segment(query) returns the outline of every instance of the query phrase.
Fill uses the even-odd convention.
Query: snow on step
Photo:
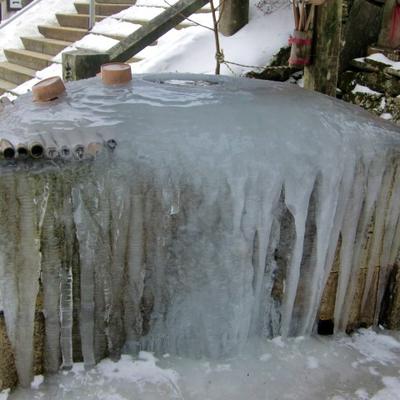
[[[76,42],[64,49],[53,58],[53,62],[60,63],[62,62],[62,53],[79,49],[96,51],[97,52],[105,52],[109,50],[116,45],[119,41],[110,37],[96,34],[88,34],[80,40]]]
[[[108,36],[119,36],[124,37],[128,36],[134,32],[141,27],[141,25],[135,24],[129,23],[131,22],[122,21],[112,18],[108,18],[96,23],[92,30],[93,34],[94,33],[100,34]]]
[[[113,16],[114,18],[126,20],[128,21],[134,19],[146,20],[150,20],[154,18],[160,14],[165,10],[159,7],[131,7],[118,13]]]

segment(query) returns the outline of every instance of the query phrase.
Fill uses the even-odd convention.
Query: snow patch
[[[375,91],[371,89],[366,86],[360,85],[361,84],[356,84],[355,88],[352,91],[353,94],[361,93],[362,94],[375,95],[380,97],[384,95],[383,94],[379,92]]]

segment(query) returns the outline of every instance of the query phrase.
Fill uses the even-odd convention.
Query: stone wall
[[[339,97],[348,102],[359,105],[374,114],[386,119],[394,122],[400,125],[400,65],[380,53],[376,53],[367,57],[359,58],[352,60],[349,69],[341,74],[339,85]]]

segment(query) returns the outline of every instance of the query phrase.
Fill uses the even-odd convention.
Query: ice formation
[[[335,329],[346,329],[357,283],[355,278],[361,265],[369,266],[362,304],[367,302],[376,265],[382,266],[377,298],[380,305],[391,269],[397,259],[400,235],[399,129],[348,104],[286,84],[205,76],[145,75],[122,87],[104,87],[98,78],[68,84],[66,95],[50,104],[32,104],[29,94],[17,101],[12,111],[1,113],[0,135],[15,144],[38,141],[55,148],[85,148],[86,144],[116,140],[117,149],[103,152],[95,159],[46,159],[2,162],[0,186],[0,288],[8,334],[14,349],[20,382],[28,386],[31,379],[33,323],[37,296],[41,286],[46,327],[45,344],[45,364],[47,372],[70,366],[81,355],[87,367],[108,355],[118,360],[122,351],[144,350],[196,357],[204,355],[216,358],[239,351],[251,337],[307,335],[313,332],[323,291],[336,254],[340,253],[340,273],[336,298]],[[378,323],[379,306],[374,315]]]

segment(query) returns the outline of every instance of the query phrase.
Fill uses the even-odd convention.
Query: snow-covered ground
[[[231,65],[222,65],[221,73],[228,75],[241,75],[257,67],[262,67],[268,64],[275,53],[287,43],[293,24],[289,0],[273,0],[266,2],[251,0],[249,24],[231,37],[220,36],[221,46],[226,60],[245,66]],[[215,50],[214,31],[197,25],[184,29],[174,29],[159,39],[156,46],[149,46],[136,56],[143,60],[132,64],[133,73],[160,72],[184,72],[213,74],[215,70]],[[130,23],[128,19],[150,19],[157,15],[161,9],[153,6],[165,5],[164,0],[139,0],[137,5],[97,23],[90,34],[64,51],[80,48],[102,51],[108,50],[118,42],[103,34],[125,36],[140,27],[136,24]],[[21,20],[17,19],[0,31],[0,48],[21,47],[18,35],[38,34],[35,26],[40,23],[55,23],[54,12],[75,12],[72,0],[42,0],[38,5],[27,12]],[[22,94],[30,90],[32,86],[40,80],[50,76],[62,75],[61,53],[54,58],[55,64],[37,73],[37,77],[15,89],[15,93]],[[191,24],[195,21],[209,27],[212,27],[212,15],[208,13],[193,16],[186,23]]]
[[[36,377],[31,390],[18,390],[10,395],[4,392],[0,395],[0,400],[36,400],[80,399],[91,400],[183,400],[285,400],[400,400],[400,334],[383,331],[378,334],[371,330],[362,330],[351,337],[343,336],[332,338],[316,337],[307,339],[299,338],[284,341],[280,338],[252,345],[239,357],[217,361],[203,360],[192,360],[164,355],[158,359],[151,353],[141,352],[138,357],[124,356],[117,364],[107,359],[91,370],[85,371],[82,364],[75,364],[73,371],[65,371],[45,379],[41,376]]]

